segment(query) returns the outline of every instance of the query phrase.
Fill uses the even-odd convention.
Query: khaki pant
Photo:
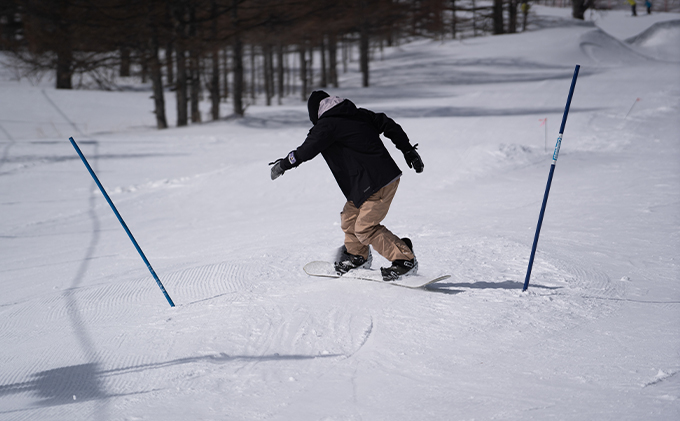
[[[341,213],[341,227],[345,235],[345,245],[348,253],[355,255],[360,255],[367,259],[370,245],[378,253],[390,261],[399,260],[410,260],[414,258],[414,254],[409,249],[407,245],[385,227],[380,224],[386,216],[399,184],[399,178],[370,196],[358,209],[351,201],[347,201]]]

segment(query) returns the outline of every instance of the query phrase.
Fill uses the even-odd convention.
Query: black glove
[[[281,166],[281,162],[284,160],[282,159],[278,159],[275,161],[268,164],[273,166],[271,169],[271,180],[274,180],[285,173],[286,169],[285,171]]]
[[[404,152],[404,156],[409,168],[414,168],[417,174],[423,172],[424,166],[423,162],[420,156],[416,150],[418,144],[416,144],[410,151]]]

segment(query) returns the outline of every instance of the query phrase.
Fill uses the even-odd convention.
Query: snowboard
[[[360,269],[355,269],[341,276],[337,274],[332,263],[324,261],[313,261],[305,265],[303,269],[308,275],[318,277],[341,278],[347,278],[377,282],[390,285],[413,289],[423,288],[428,285],[437,282],[450,278],[451,275],[444,275],[433,278],[421,275],[408,276],[395,281],[383,281],[380,270]]]

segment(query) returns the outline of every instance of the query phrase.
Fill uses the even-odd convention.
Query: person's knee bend
[[[365,245],[371,244],[372,240],[377,236],[383,231],[385,230],[385,227],[381,225],[376,225],[378,226],[373,226],[362,229],[358,231],[355,231],[355,235],[360,242]]]

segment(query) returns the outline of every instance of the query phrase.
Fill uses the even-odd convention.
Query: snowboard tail
[[[333,264],[325,261],[315,261],[306,264],[303,269],[308,275],[318,277],[341,278],[347,278],[371,281],[402,287],[414,289],[422,288],[432,283],[438,282],[448,278],[452,275],[444,275],[433,278],[421,275],[406,276],[401,279],[393,281],[384,281],[380,271],[365,269],[355,269],[341,276],[336,272]]]

